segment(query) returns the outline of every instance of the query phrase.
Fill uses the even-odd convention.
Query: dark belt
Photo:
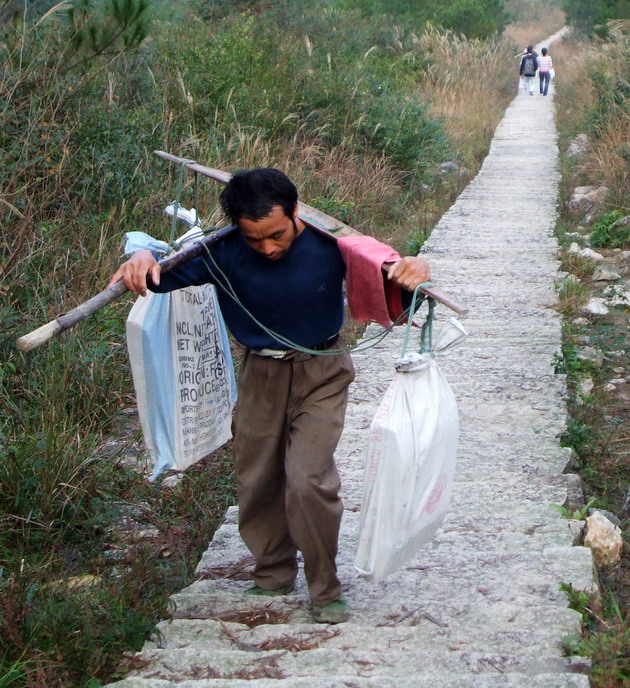
[[[304,361],[313,358],[314,354],[303,352],[293,349],[280,350],[264,349],[249,349],[254,354],[263,357],[272,358],[278,360],[283,360]],[[320,351],[330,349],[339,339],[339,332],[323,342],[309,348],[315,351]]]
[[[309,347],[313,350],[319,351],[322,350],[326,350],[332,347],[339,339],[339,334],[337,333],[322,343],[312,347]]]

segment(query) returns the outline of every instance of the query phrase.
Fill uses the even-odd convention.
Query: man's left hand
[[[419,256],[407,256],[400,259],[390,265],[386,265],[387,271],[387,278],[399,286],[412,292],[419,284],[430,281],[430,268],[427,260]]]

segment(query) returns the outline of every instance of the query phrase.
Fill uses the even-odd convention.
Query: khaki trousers
[[[240,367],[234,448],[238,493],[240,534],[257,561],[252,579],[263,589],[275,589],[293,584],[297,573],[297,551],[302,552],[309,592],[315,604],[326,604],[340,596],[341,586],[336,571],[338,536],[343,507],[339,494],[340,480],[334,460],[334,453],[343,428],[349,385],[354,378],[354,369],[350,355],[316,356],[307,360],[279,360],[247,352]]]

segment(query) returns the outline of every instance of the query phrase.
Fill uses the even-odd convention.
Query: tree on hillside
[[[606,8],[607,19],[630,19],[630,0],[604,0],[604,4]]]
[[[503,30],[507,22],[507,16],[504,10],[504,0],[337,0],[340,6],[359,10],[370,16],[380,14],[398,17],[418,27],[429,21],[471,38],[486,38]]]
[[[438,3],[438,7],[434,11],[433,20],[444,27],[471,38],[485,38],[502,31],[507,22],[505,13],[503,0],[456,0],[450,3]]]
[[[630,0],[563,0],[563,7],[569,24],[586,35],[590,35],[610,19],[630,19]],[[600,29],[597,33],[603,33]]]
[[[603,3],[602,0],[563,0],[563,7],[569,24],[580,31],[586,34],[590,34],[596,24],[601,23],[602,8]]]

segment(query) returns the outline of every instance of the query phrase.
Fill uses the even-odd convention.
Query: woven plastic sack
[[[410,560],[438,531],[449,509],[456,464],[458,435],[458,413],[454,396],[432,353],[413,353],[398,360],[394,377],[372,422],[366,462],[358,548],[355,563],[358,572],[372,582],[378,582]],[[464,337],[466,333],[457,322],[451,321]],[[455,336],[444,348],[453,344],[460,337]]]
[[[165,294],[150,293],[137,299],[129,314],[127,322],[127,344],[145,445],[153,461],[152,481],[167,469],[183,470],[206,456],[231,438],[231,418],[236,396],[235,378],[226,329],[218,305],[214,286],[209,284],[181,289]]]

